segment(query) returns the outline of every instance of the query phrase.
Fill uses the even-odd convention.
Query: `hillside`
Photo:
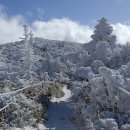
[[[130,107],[129,103],[130,91],[130,44],[128,43],[124,45],[119,45],[116,40],[116,36],[112,34],[113,30],[105,18],[102,18],[96,26],[90,42],[84,44],[61,41],[50,40],[39,38],[28,37],[26,34],[25,37],[22,41],[0,45],[0,117],[1,129],[8,129],[12,127],[17,127],[22,128],[28,126],[34,127],[38,130],[38,124],[44,124],[50,129],[52,125],[56,130],[60,130],[61,125],[58,125],[60,115],[64,110],[68,114],[64,115],[67,118],[65,122],[61,121],[63,124],[68,122],[70,126],[70,130],[77,128],[77,129],[92,130],[130,130]],[[66,99],[64,99],[67,95],[66,91],[72,93],[69,97],[69,102],[66,103]],[[69,90],[64,91],[65,85]],[[53,114],[48,116],[48,111]],[[67,123],[65,128],[69,129]]]

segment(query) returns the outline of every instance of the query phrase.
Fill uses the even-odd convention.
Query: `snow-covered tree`
[[[94,42],[98,43],[100,41],[105,41],[110,43],[111,44],[115,44],[116,40],[116,36],[112,34],[113,29],[111,25],[108,23],[107,19],[103,17],[103,18],[98,21],[99,23],[95,26],[95,30],[93,35],[90,37],[92,38]]]

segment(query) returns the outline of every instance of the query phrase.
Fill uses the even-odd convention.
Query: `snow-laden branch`
[[[15,91],[5,93],[1,93],[0,96],[1,97],[9,97],[19,93],[19,92],[23,92],[22,91],[31,87],[35,87],[42,86],[42,84],[46,82],[43,81],[41,82],[40,82],[36,84],[27,86],[27,87],[22,88]],[[12,102],[8,102],[10,103],[7,103],[4,107],[0,108],[0,112],[4,110],[10,106],[12,104],[16,106],[17,106],[17,104]]]
[[[130,92],[120,87],[118,87],[118,89],[121,93],[122,92],[129,97],[130,97]]]
[[[41,82],[40,82],[36,84],[27,86],[27,87],[22,88],[15,91],[13,91],[5,93],[1,93],[0,96],[1,97],[6,97],[18,94],[19,92],[23,92],[22,91],[31,87],[39,86],[43,84],[45,82],[43,81]]]
[[[4,110],[10,106],[11,104],[16,105],[15,103],[11,102],[9,103],[3,107],[1,109],[0,107],[0,112]]]

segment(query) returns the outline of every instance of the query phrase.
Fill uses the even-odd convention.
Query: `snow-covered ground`
[[[63,91],[65,95],[63,97],[59,98],[53,97],[51,101],[52,102],[58,102],[59,103],[63,101],[64,102],[68,102],[70,98],[72,95],[70,90],[66,88],[68,87],[64,86],[63,89]]]
[[[6,111],[0,119],[2,122],[2,128],[6,126],[9,127],[9,123],[12,126],[23,126],[23,124],[37,124],[38,119],[36,118],[41,116],[42,109],[43,111],[46,104],[42,106],[40,103],[33,100],[33,96],[29,96],[29,100],[27,94],[21,92],[26,88],[26,84],[31,84],[35,83],[43,81],[47,81],[46,85],[39,85],[42,86],[46,86],[43,88],[43,92],[53,86],[53,85],[47,85],[51,82],[56,83],[54,85],[57,89],[57,81],[60,83],[67,83],[69,80],[69,86],[70,90],[67,89],[67,86],[63,87],[63,90],[65,94],[62,98],[57,98],[53,97],[51,101],[50,106],[48,110],[48,121],[43,125],[39,125],[39,129],[28,127],[24,128],[24,130],[45,130],[49,129],[64,130],[73,130],[82,129],[76,125],[78,124],[73,124],[69,119],[69,115],[73,110],[74,119],[78,119],[77,122],[78,123],[84,122],[88,129],[94,129],[98,130],[102,129],[109,130],[130,130],[130,58],[130,43],[123,45],[117,44],[116,37],[112,32],[113,31],[112,27],[106,19],[102,18],[95,27],[93,35],[91,36],[92,40],[88,43],[82,45],[77,43],[73,43],[57,41],[47,40],[40,38],[34,38],[33,40],[23,41],[1,45],[0,46],[0,82],[1,88],[0,101],[1,99],[0,112]],[[9,105],[16,103],[18,97],[18,105],[22,112],[20,119],[18,114],[14,123],[14,113],[17,113],[19,113],[17,109],[13,111]],[[40,109],[41,110],[38,115],[32,114],[33,113],[36,107],[36,111]],[[48,98],[51,93],[49,92],[45,93],[45,99]],[[22,116],[22,119],[26,119],[24,115],[28,116],[27,121],[20,121]],[[33,91],[36,98],[39,97],[39,89],[38,94]],[[31,107],[27,107],[30,109],[26,109],[26,104],[31,104]],[[73,101],[71,99],[71,92],[72,90],[73,95]],[[68,106],[73,102],[72,109]],[[27,43],[31,45],[25,48]],[[23,98],[25,100],[21,103],[25,105],[20,104]],[[31,120],[31,123],[29,119],[36,119],[36,121]],[[25,114],[25,109],[27,110],[27,114]],[[5,110],[5,109],[9,107],[9,110]],[[28,115],[31,110],[32,113]],[[10,108],[12,112],[10,114]],[[21,88],[24,86],[25,88]],[[44,98],[42,101],[44,102]],[[20,124],[16,123],[20,122]],[[8,120],[9,122],[5,121]],[[46,109],[45,112],[46,115]]]
[[[72,123],[69,119],[70,113],[71,115],[72,110],[69,106],[69,104],[71,101],[70,99],[72,95],[70,90],[66,88],[68,87],[66,86],[64,86],[63,88],[63,92],[66,94],[62,97],[60,98],[57,98],[53,97],[51,101],[51,103],[49,107],[48,114],[48,120],[46,124],[45,125],[39,124],[39,129],[30,127],[29,126],[24,128],[24,129],[25,130],[49,130],[50,127],[51,129],[52,130],[62,130],[60,129],[65,130],[84,130],[84,128],[80,128],[82,127]],[[22,129],[16,128],[14,129],[14,128],[11,130],[24,130]]]
[[[49,119],[47,123],[45,124],[46,128],[52,128],[58,130],[81,130],[81,128],[75,124],[72,123],[69,119],[70,113],[71,115],[72,110],[69,106],[70,101],[71,102],[70,98],[72,95],[70,90],[66,88],[68,87],[66,86],[64,86],[63,88],[63,92],[66,94],[64,96],[60,98],[55,98],[55,97],[50,101],[52,101],[49,108]]]

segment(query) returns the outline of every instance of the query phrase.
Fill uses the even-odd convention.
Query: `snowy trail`
[[[63,91],[65,94],[63,97],[59,98],[52,98],[51,103],[49,107],[48,114],[48,120],[46,124],[44,125],[40,124],[39,127],[39,129],[35,128],[29,127],[24,128],[24,130],[85,130],[85,129],[78,125],[72,123],[69,119],[70,114],[72,113],[72,109],[69,107],[70,101],[71,103],[70,99],[72,95],[70,90],[66,88],[68,87],[66,86],[63,87]],[[22,130],[20,129],[12,129],[15,130]]]
[[[72,124],[72,123],[73,122],[69,121],[69,117],[72,111],[70,107],[68,106],[70,102],[69,101],[69,100],[72,95],[71,96],[71,91],[66,88],[68,87],[64,86],[63,90],[65,94],[64,97],[57,99],[58,98],[53,98],[49,108],[49,117],[48,117],[49,119],[47,123],[46,124],[46,128],[55,128],[55,130],[80,130],[76,124]],[[83,128],[82,130],[84,130]]]

